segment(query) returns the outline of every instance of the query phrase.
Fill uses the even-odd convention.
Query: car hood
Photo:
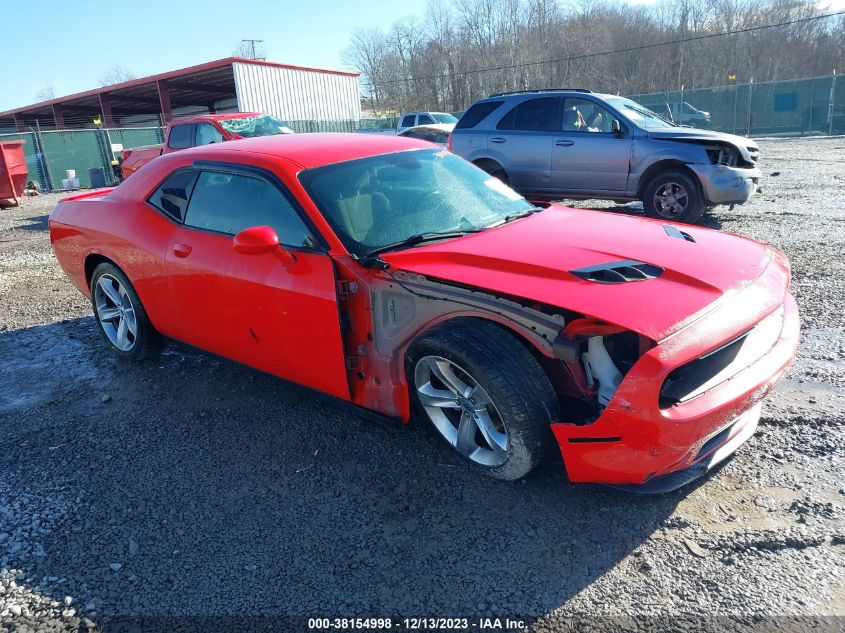
[[[610,322],[659,341],[691,323],[758,278],[771,260],[772,250],[766,245],[741,237],[701,228],[602,212],[578,210],[552,205],[547,210],[493,229],[442,242],[383,254],[382,258],[393,268],[573,311]],[[618,283],[601,283],[581,278],[569,271],[621,261],[643,262],[663,268],[663,273],[654,278]],[[684,232],[695,241],[689,241],[672,229]]]
[[[676,127],[667,129],[651,130],[647,131],[650,137],[657,140],[696,141],[721,141],[735,146],[743,155],[745,159],[755,162],[759,151],[758,144],[748,138],[716,131],[682,127]]]

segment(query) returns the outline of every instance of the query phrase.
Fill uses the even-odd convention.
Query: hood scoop
[[[665,271],[661,267],[633,260],[621,260],[592,266],[584,267],[569,271],[574,275],[587,281],[604,284],[616,284],[653,279],[658,277]]]
[[[674,238],[682,239],[686,241],[695,243],[696,241],[690,234],[680,230],[674,226],[666,225],[662,225],[667,235]]]

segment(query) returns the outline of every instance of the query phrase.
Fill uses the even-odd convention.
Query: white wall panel
[[[332,121],[360,119],[360,103],[357,76],[336,74],[318,71],[238,62],[233,64],[237,98],[240,111],[251,111],[264,112],[289,121],[311,120]]]

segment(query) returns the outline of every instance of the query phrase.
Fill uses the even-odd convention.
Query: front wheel
[[[154,355],[160,351],[163,346],[163,339],[153,327],[137,294],[125,274],[113,264],[103,263],[95,268],[91,281],[91,290],[92,306],[101,333],[114,351],[120,356],[129,360],[138,360]]]
[[[646,214],[650,217],[692,224],[699,220],[706,210],[701,192],[698,184],[693,177],[683,171],[671,170],[658,175],[648,182],[643,191],[643,203]]]
[[[409,352],[408,375],[415,402],[437,431],[462,457],[494,478],[512,480],[521,478],[537,466],[553,445],[550,424],[557,414],[557,398],[546,374],[525,346],[506,330],[489,322],[468,319],[455,321],[433,328],[414,343]]]

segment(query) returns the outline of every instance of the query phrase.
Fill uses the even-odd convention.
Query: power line
[[[372,87],[389,84],[436,79],[445,79],[451,77],[482,73],[525,68],[533,66],[579,60],[602,56],[624,53],[629,53],[648,49],[733,35],[742,34],[786,26],[839,16],[845,15],[845,10],[832,13],[787,21],[774,24],[764,25],[724,32],[707,34],[650,44],[593,53],[587,53],[561,58],[479,69],[474,69],[453,73],[370,82],[364,84]]]

